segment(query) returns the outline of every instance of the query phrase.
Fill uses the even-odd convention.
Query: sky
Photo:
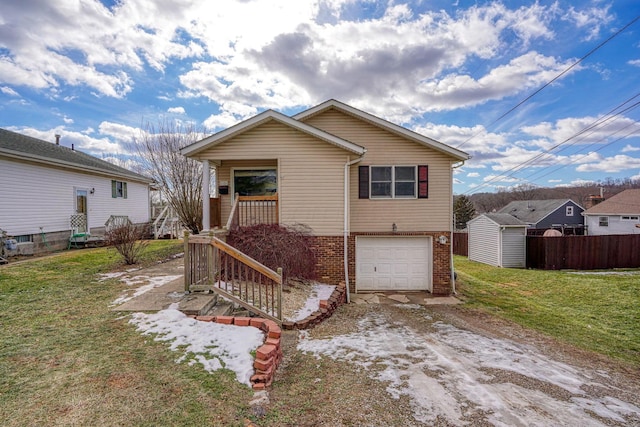
[[[554,187],[628,178],[640,179],[640,36],[640,2],[634,0],[445,1],[441,0],[394,1],[362,0],[222,0],[213,2],[184,0],[0,0],[0,127],[52,142],[61,134],[61,143],[104,159],[116,159],[135,169],[130,144],[152,125],[168,121],[196,125],[210,135],[270,108],[291,115],[333,98],[469,153],[472,158],[454,171],[454,194],[467,194],[508,189],[521,184]]]

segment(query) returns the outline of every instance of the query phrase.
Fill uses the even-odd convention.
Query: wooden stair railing
[[[211,235],[207,236],[190,236],[185,232],[185,292],[202,291],[212,291],[240,305],[253,313],[280,323],[282,322],[282,268],[276,272],[267,267],[219,239]]]

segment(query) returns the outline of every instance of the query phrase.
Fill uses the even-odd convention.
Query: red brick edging
[[[286,321],[282,322],[282,328],[286,330],[301,330],[310,328],[320,323],[331,316],[336,309],[342,304],[346,302],[346,287],[344,282],[340,282],[335,288],[328,300],[320,300],[320,308],[304,319],[294,322]]]
[[[250,379],[253,390],[261,390],[265,389],[271,385],[276,370],[283,356],[281,345],[281,329],[276,322],[268,319],[244,317],[222,316],[194,316],[195,319],[201,321],[240,326],[252,326],[260,329],[267,335],[263,345],[256,350],[256,357],[254,363],[255,373]]]
[[[250,379],[253,390],[263,390],[271,386],[275,372],[283,356],[281,344],[281,337],[282,331],[280,327],[275,321],[256,317],[212,316],[190,316],[200,321],[239,326],[251,326],[261,329],[266,335],[265,343],[256,350],[256,357],[254,363],[255,373]],[[287,330],[302,329],[313,327],[332,315],[339,306],[346,301],[346,287],[344,283],[340,283],[334,290],[329,299],[320,301],[320,309],[304,319],[296,322],[282,322],[282,328]]]

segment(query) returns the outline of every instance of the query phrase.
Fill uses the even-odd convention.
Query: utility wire
[[[544,89],[563,76],[590,56],[602,47],[624,31],[640,19],[640,14],[608,38],[595,47],[559,74],[522,100],[517,104],[496,119],[487,126],[486,125],[485,130],[489,129],[498,122],[535,96]],[[485,131],[481,130],[467,139],[456,147],[458,149]]]
[[[613,118],[633,109],[640,105],[640,101],[639,101],[624,109],[612,115],[614,111],[619,110],[623,106],[627,104],[632,100],[640,96],[640,92],[617,106],[611,110],[604,116],[596,120],[589,125],[563,141],[523,162],[511,168],[479,186],[469,190],[463,194],[471,193],[487,186],[496,181],[513,176],[518,171],[531,164],[542,157],[547,155],[557,148],[565,144],[583,134],[605,123]]]

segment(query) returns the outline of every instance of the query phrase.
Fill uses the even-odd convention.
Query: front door
[[[75,208],[76,214],[84,214],[86,219],[86,224],[88,224],[88,190],[84,189],[75,189]],[[77,230],[80,232],[85,232],[88,230]]]

